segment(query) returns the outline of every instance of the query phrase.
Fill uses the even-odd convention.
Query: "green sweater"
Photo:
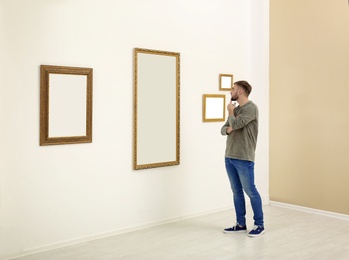
[[[221,135],[227,135],[225,157],[236,159],[252,161],[256,160],[255,159],[255,152],[258,133],[258,107],[251,100],[242,106],[236,107],[234,111],[234,115],[229,116],[226,122],[221,129]],[[228,136],[226,131],[229,126],[230,126],[234,129]]]

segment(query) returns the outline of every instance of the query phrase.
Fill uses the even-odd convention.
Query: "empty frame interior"
[[[142,169],[178,165],[179,163],[179,138],[180,134],[179,123],[179,98],[180,76],[180,54],[173,52],[151,50],[135,48],[134,51],[134,169],[138,170]]]
[[[225,121],[225,95],[215,94],[204,94],[203,97],[203,122],[216,122]]]
[[[43,65],[42,65],[41,70],[40,125],[40,145],[68,144],[92,142],[92,68],[83,68]]]

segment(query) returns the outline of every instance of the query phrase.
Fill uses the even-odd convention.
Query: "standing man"
[[[246,221],[246,210],[244,192],[247,194],[250,200],[254,215],[254,228],[247,234],[252,237],[261,236],[264,232],[264,225],[262,203],[260,195],[256,188],[254,181],[254,167],[255,153],[258,131],[258,107],[248,98],[252,88],[247,81],[236,81],[231,90],[231,101],[237,101],[238,107],[235,103],[230,102],[227,107],[229,115],[228,119],[221,129],[221,135],[227,135],[225,158],[225,165],[233,194],[233,198],[236,216],[236,225],[229,228],[224,229],[224,233],[247,232]]]

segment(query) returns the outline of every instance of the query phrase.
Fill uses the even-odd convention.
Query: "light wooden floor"
[[[332,260],[349,259],[349,221],[275,206],[265,206],[264,210],[266,226],[266,233],[257,238],[250,238],[245,233],[233,234],[226,234],[222,232],[223,228],[230,226],[235,222],[234,214],[232,210],[215,213],[138,231],[93,241],[73,246],[19,258],[16,260],[53,260],[60,259],[68,260],[93,259],[157,260],[176,260],[189,259],[193,260],[248,259],[269,259],[273,260],[278,259],[300,259]],[[247,214],[249,229],[253,226],[251,210]]]

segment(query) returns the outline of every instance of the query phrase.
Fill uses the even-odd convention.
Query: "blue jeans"
[[[262,201],[259,192],[258,192],[254,183],[254,162],[250,161],[234,159],[225,157],[225,165],[228,176],[233,194],[233,199],[235,208],[236,216],[236,220],[238,224],[243,226],[246,225],[246,210],[244,192],[247,194],[250,200],[254,215],[254,225],[260,226],[264,226],[263,214],[262,205]]]

